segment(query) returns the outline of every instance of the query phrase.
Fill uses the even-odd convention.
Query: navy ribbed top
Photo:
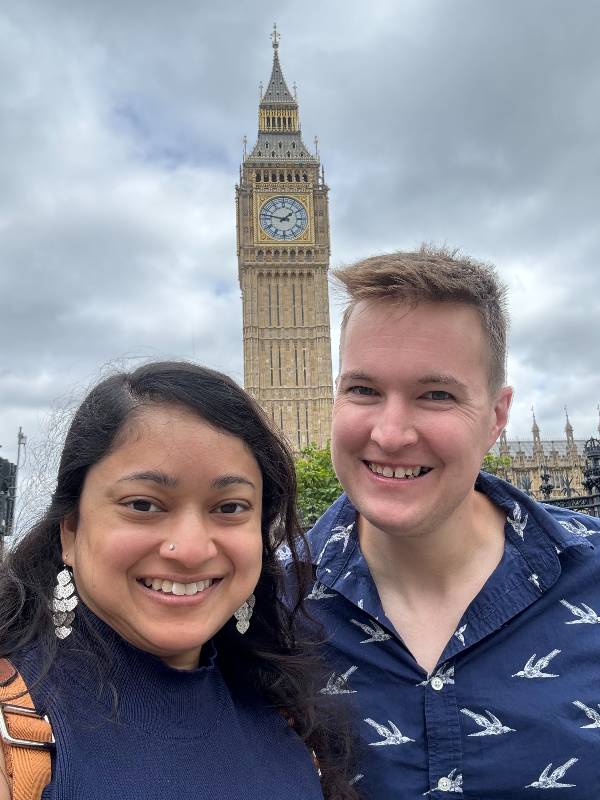
[[[200,668],[190,671],[173,669],[158,658],[132,646],[88,611],[92,622],[115,655],[117,667],[118,717],[113,713],[113,696],[109,687],[100,688],[98,677],[92,674],[89,657],[68,649],[68,654],[35,687],[33,682],[40,669],[41,651],[34,646],[11,658],[27,682],[37,709],[50,715],[57,746],[52,765],[52,781],[42,794],[43,800],[218,800],[323,800],[320,783],[311,755],[291,727],[276,710],[268,707],[250,692],[231,691],[219,670],[217,653],[212,642],[203,645]]]

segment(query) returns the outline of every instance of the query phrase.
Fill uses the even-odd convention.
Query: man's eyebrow
[[[455,387],[467,392],[469,391],[467,385],[462,382],[450,374],[438,373],[424,376],[416,381],[420,384],[442,384]]]
[[[117,481],[119,483],[129,481],[150,481],[155,482],[166,488],[174,488],[178,486],[179,482],[179,478],[175,476],[172,476],[158,470],[146,470],[132,473],[121,478]]]
[[[243,476],[235,474],[227,474],[218,477],[212,481],[212,487],[215,489],[222,489],[234,484],[245,484],[255,489],[254,483],[247,478]]]
[[[375,381],[374,377],[362,371],[358,370],[350,370],[340,374],[339,379],[340,381],[353,380],[360,381],[364,381],[370,383],[374,383]]]

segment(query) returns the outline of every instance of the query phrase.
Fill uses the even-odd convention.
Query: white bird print
[[[528,520],[528,515],[527,513],[522,521],[522,513],[520,505],[515,501],[513,512],[513,517],[508,516],[507,520],[513,528],[516,533],[524,540],[524,530]]]
[[[466,629],[467,625],[468,624],[466,624],[457,629],[457,630],[453,635],[460,641],[463,646],[465,645],[464,633]]]
[[[290,547],[287,545],[282,545],[276,552],[276,556],[279,561],[284,562],[289,561],[292,555]]]
[[[444,790],[450,793],[463,793],[462,785],[463,781],[462,774],[458,774],[455,779],[454,776],[457,770],[453,769],[447,776],[450,781],[450,785],[448,789]],[[425,792],[423,796],[430,794],[432,791],[437,791],[437,786],[432,790]]]
[[[344,673],[338,676],[336,672],[334,671],[329,678],[325,687],[319,691],[321,694],[331,695],[356,693],[356,690],[350,690],[347,683],[348,677],[357,670],[357,666],[353,666]]]
[[[359,773],[355,776],[349,781],[349,785],[354,785],[364,777],[364,775]]]
[[[364,640],[359,643],[381,642],[391,638],[391,635],[386,633],[381,627],[374,622],[372,623],[372,627],[366,624],[358,622],[357,620],[351,619],[350,622],[361,628],[370,638]]]
[[[576,784],[559,783],[559,779],[563,777],[566,771],[579,760],[576,758],[571,758],[566,763],[559,767],[549,774],[552,764],[551,762],[543,771],[538,780],[524,788],[538,788],[545,789],[574,787]]]
[[[461,712],[472,718],[480,727],[485,729],[468,735],[474,737],[492,735],[498,735],[510,732],[514,732],[515,730],[503,725],[497,717],[487,710],[484,712],[488,715],[489,720],[482,715],[477,714],[465,708],[461,708]]]
[[[388,720],[390,728],[380,725],[370,718],[366,718],[364,721],[376,729],[380,736],[384,737],[384,741],[372,743],[368,746],[379,746],[403,744],[409,742],[414,742],[414,740],[402,735],[401,731],[398,728],[391,720]]]
[[[358,607],[362,610],[364,606],[364,602],[362,598],[358,600]]]
[[[599,532],[592,529],[589,529],[583,524],[578,520],[574,520],[574,522],[564,521],[559,521],[559,524],[565,528],[569,532],[582,537],[587,537]]]
[[[419,686],[425,686],[435,677],[439,678],[445,685],[455,683],[454,679],[455,669],[454,665],[448,666],[444,664],[432,675],[428,675],[427,679],[416,685]]]
[[[581,728],[600,728],[600,714],[593,709],[588,707],[580,701],[576,700],[578,701],[573,701],[573,704],[585,712],[588,718],[592,720],[592,723],[587,725],[581,726]]]
[[[306,599],[317,600],[335,597],[337,593],[327,593],[328,588],[324,584],[317,580],[313,586],[309,595],[307,595]]]
[[[586,623],[591,624],[600,624],[600,619],[596,613],[588,606],[584,602],[580,603],[585,611],[567,602],[567,601],[563,599],[559,601],[562,604],[572,612],[572,614],[580,618],[575,620],[568,621],[564,624],[582,624]]]
[[[319,565],[326,550],[329,544],[333,542],[340,541],[344,541],[342,552],[344,552],[348,544],[350,535],[355,523],[352,523],[348,526],[338,526],[332,530],[332,534],[326,542],[317,560],[316,564]]]
[[[538,575],[534,573],[533,573],[529,576],[528,580],[535,585],[537,589],[541,591],[541,587],[539,581]]]
[[[526,664],[524,669],[512,675],[512,677],[537,678],[550,678],[559,677],[559,675],[555,674],[544,673],[542,670],[546,668],[551,659],[552,659],[562,651],[556,648],[544,657],[539,659],[535,664],[533,663],[537,654],[533,654]]]

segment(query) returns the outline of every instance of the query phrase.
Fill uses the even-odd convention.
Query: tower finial
[[[273,31],[270,35],[270,36],[272,40],[272,45],[275,50],[277,50],[279,45],[280,34],[278,32],[276,23],[274,23]]]

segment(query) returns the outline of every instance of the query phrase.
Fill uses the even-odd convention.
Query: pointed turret
[[[510,451],[508,443],[506,429],[503,429],[500,438],[500,442],[499,453],[501,457],[510,457]]]
[[[534,456],[543,456],[543,449],[540,434],[540,430],[536,420],[534,410],[532,406],[533,425],[532,423],[533,445],[533,452]]]
[[[570,422],[568,415],[567,407],[565,406],[566,423],[565,424],[565,431],[567,442],[567,455],[572,457],[577,455],[577,451],[576,444],[575,444],[573,428]]]
[[[278,55],[280,35],[275,24],[271,36],[274,53],[271,76],[265,90],[261,88],[259,110],[259,131],[257,141],[251,153],[244,158],[245,163],[264,166],[287,165],[318,165],[320,161],[317,153],[312,153],[302,140],[296,91],[291,92],[285,80]],[[302,172],[296,180],[307,181]]]

